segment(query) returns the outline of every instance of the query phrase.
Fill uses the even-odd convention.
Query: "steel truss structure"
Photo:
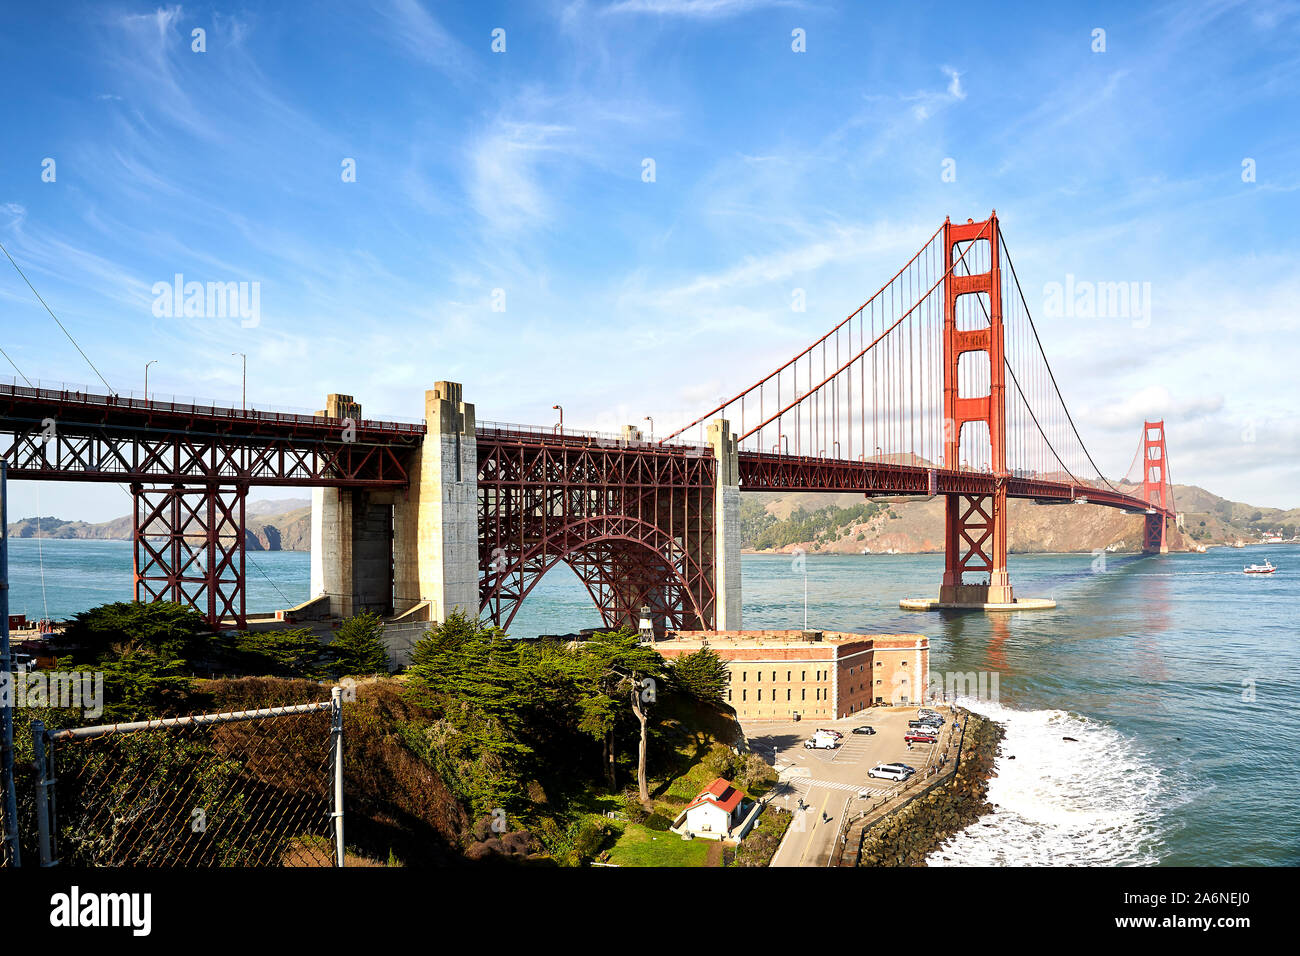
[[[715,462],[707,450],[556,435],[550,437],[505,429],[488,429],[478,433],[478,518],[481,610],[488,619],[507,628],[523,601],[548,570],[564,561],[587,587],[608,628],[635,623],[641,606],[649,606],[656,629],[701,627],[713,621],[714,516],[713,505]]]
[[[405,487],[407,483],[406,456],[422,441],[425,425],[341,419],[150,402],[76,392],[0,385],[0,455],[10,462],[11,477],[44,480],[249,484],[270,486]]]
[[[246,622],[245,557],[245,526],[246,484],[231,487],[212,484],[200,487],[176,485],[166,488],[147,488],[138,483],[132,485],[134,558],[133,563],[134,601],[170,601],[199,610],[214,627],[227,620],[242,628]]]

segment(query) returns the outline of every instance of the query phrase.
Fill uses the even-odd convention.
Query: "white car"
[[[882,778],[897,781],[905,780],[915,772],[902,764],[878,764],[869,771],[868,776],[872,778]]]

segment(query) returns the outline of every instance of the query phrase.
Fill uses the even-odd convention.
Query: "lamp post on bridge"
[[[558,410],[559,414],[559,422],[554,428],[556,434],[562,434],[563,430],[563,409],[561,405],[557,404],[552,406],[553,410]]]
[[[232,356],[239,355],[242,360],[242,374],[241,397],[241,410],[246,411],[246,354],[239,352],[231,352]]]
[[[650,438],[649,439],[652,444],[654,440],[653,436],[654,434],[654,421],[652,416],[645,416],[644,420],[650,422],[649,434]]]
[[[157,363],[158,360],[152,360],[147,362],[144,368],[144,398],[147,404],[149,400],[148,379],[149,370],[149,366]]]

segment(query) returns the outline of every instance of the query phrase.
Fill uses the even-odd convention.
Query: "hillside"
[[[246,549],[253,551],[268,551],[287,550],[306,551],[310,549],[310,499],[289,499],[251,501],[246,504]],[[9,534],[16,538],[32,538],[38,536],[49,539],[130,540],[132,536],[132,516],[126,515],[106,522],[92,523],[81,521],[68,521],[50,516],[26,518],[9,523]]]
[[[943,549],[944,507],[943,499],[866,499],[857,495],[793,493],[755,493],[742,498],[742,547],[750,551],[789,552],[795,549],[826,553],[937,552]],[[1113,509],[1090,505],[1037,505],[1029,501],[1010,501],[1009,548],[1017,552],[1093,551],[1099,549],[1131,551],[1140,550],[1143,519]],[[1289,539],[1300,529],[1300,509],[1265,509],[1224,499],[1193,485],[1174,487],[1175,503],[1184,517],[1184,533],[1173,531],[1168,542],[1173,550],[1191,550],[1199,546],[1257,541],[1267,532],[1279,532]]]
[[[756,492],[742,496],[742,547],[752,551],[790,551],[796,548],[827,553],[931,552],[943,550],[943,499],[868,499],[850,494]],[[1125,552],[1140,549],[1143,519],[1112,509],[1089,505],[1040,506],[1027,501],[1010,502],[1009,546],[1016,552],[1091,551],[1104,548]],[[1175,485],[1174,495],[1179,512],[1184,515],[1184,534],[1171,534],[1170,547],[1179,550],[1241,541],[1249,543],[1272,531],[1291,539],[1300,529],[1300,509],[1263,508],[1224,499],[1196,486]],[[311,508],[309,499],[256,500],[247,504],[247,549],[255,551],[310,551]],[[92,523],[40,517],[39,534],[48,539],[130,540],[132,527],[130,515],[104,522]],[[10,524],[10,535],[20,538],[36,537],[38,518],[25,518]]]

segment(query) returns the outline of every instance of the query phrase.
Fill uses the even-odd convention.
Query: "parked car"
[[[823,732],[819,731],[806,741],[804,745],[805,749],[834,749],[839,745],[838,740],[833,736]]]
[[[932,727],[932,723],[917,719],[919,720],[909,720],[908,725],[909,729],[922,729]]]
[[[828,734],[838,740],[843,738],[843,733],[832,729],[819,728],[815,733]]]
[[[916,743],[933,743],[937,742],[937,737],[935,734],[918,730],[908,731],[904,738],[905,742]]]
[[[872,778],[881,778],[899,781],[905,780],[915,772],[912,768],[899,764],[878,764],[867,773]]]
[[[922,718],[927,717],[938,717],[942,718],[942,715],[937,711],[927,708],[920,708],[918,711],[918,717]]]
[[[866,725],[853,728],[852,733],[856,735],[874,735],[876,732],[872,726]]]

